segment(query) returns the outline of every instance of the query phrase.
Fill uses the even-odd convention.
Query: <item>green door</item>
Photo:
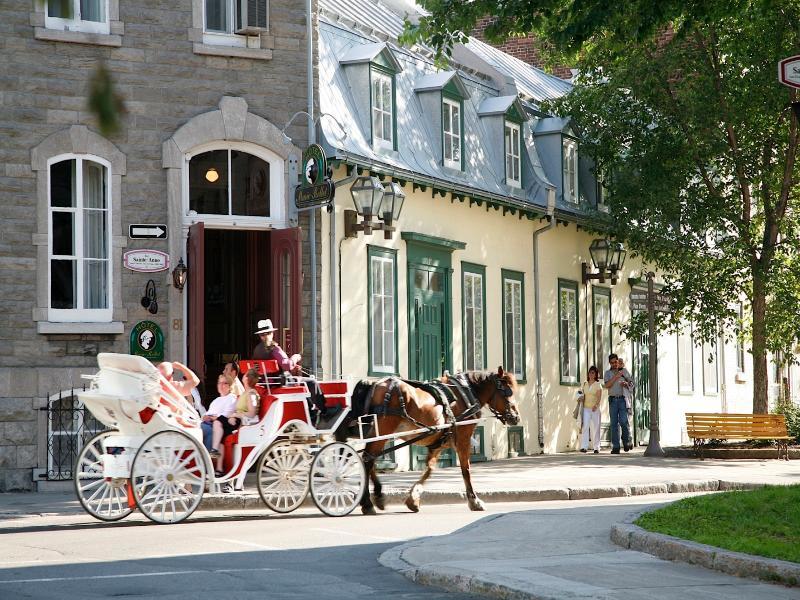
[[[632,373],[635,381],[635,393],[633,411],[633,433],[635,445],[645,445],[649,442],[650,426],[650,398],[649,375],[649,353],[648,336],[646,333],[639,341],[634,343],[634,369]]]

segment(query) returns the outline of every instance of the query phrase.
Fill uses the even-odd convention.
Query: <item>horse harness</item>
[[[386,384],[386,390],[384,394],[383,403],[375,407],[371,407],[371,412],[377,416],[397,416],[407,419],[419,427],[428,430],[411,439],[384,449],[373,458],[412,444],[438,431],[442,435],[427,448],[434,450],[444,445],[451,437],[457,423],[468,419],[480,412],[481,406],[474,394],[465,373],[454,375],[446,374],[447,383],[438,380],[428,381],[402,380],[392,377],[381,379],[373,385]],[[436,404],[442,406],[445,419],[449,427],[443,430],[438,430],[418,421],[408,414],[403,394],[397,394],[400,404],[397,409],[390,406],[392,396],[398,388],[398,381],[401,381],[432,396]],[[465,404],[465,411],[456,417],[451,409],[451,403],[456,403],[460,400]],[[490,406],[490,409],[496,416],[500,414]],[[367,394],[366,403],[371,398],[371,394]]]

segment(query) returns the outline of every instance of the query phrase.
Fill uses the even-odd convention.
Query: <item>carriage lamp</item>
[[[581,264],[582,278],[582,282],[585,284],[591,280],[597,279],[601,283],[605,283],[606,277],[611,280],[612,285],[617,284],[618,273],[623,267],[627,253],[622,243],[618,242],[612,242],[607,239],[594,239],[590,245],[589,251],[593,267],[599,272],[595,273],[590,272],[589,265],[585,262]]]
[[[405,198],[405,194],[402,189],[401,185],[395,182],[390,182],[384,185],[384,192],[380,209],[380,214],[384,224],[379,228],[383,229],[385,239],[391,239],[395,229],[393,225],[399,218]]]
[[[379,214],[384,194],[384,188],[380,180],[374,176],[358,176],[351,186],[350,191],[356,211],[345,211],[345,237],[356,237],[358,231],[362,231],[366,235],[371,235],[373,228],[380,228],[381,223],[374,223],[372,219]],[[356,222],[359,215],[364,219],[361,223]]]
[[[181,256],[178,263],[172,272],[173,286],[180,292],[182,292],[185,286],[187,280],[188,270]]]

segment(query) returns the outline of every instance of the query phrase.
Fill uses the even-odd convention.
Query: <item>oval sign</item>
[[[785,85],[796,88],[800,88],[800,55],[781,60],[778,67],[779,73],[779,81]]]
[[[129,251],[124,253],[124,266],[132,271],[148,273],[155,272],[164,271],[169,269],[169,255],[163,252],[156,250],[147,250],[142,249]]]

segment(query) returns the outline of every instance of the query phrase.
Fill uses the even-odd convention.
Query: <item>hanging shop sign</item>
[[[323,148],[317,144],[311,144],[304,151],[302,157],[302,165],[301,184],[295,190],[295,204],[298,209],[321,207],[329,204],[335,194],[335,186],[328,176],[327,159]]]
[[[164,338],[163,333],[158,324],[152,321],[147,320],[138,322],[131,330],[130,339],[130,354],[141,356],[152,361],[162,361],[164,357]]]
[[[145,273],[164,271],[169,269],[169,255],[161,251],[140,249],[125,252],[123,256],[123,263],[125,267],[133,271]]]

